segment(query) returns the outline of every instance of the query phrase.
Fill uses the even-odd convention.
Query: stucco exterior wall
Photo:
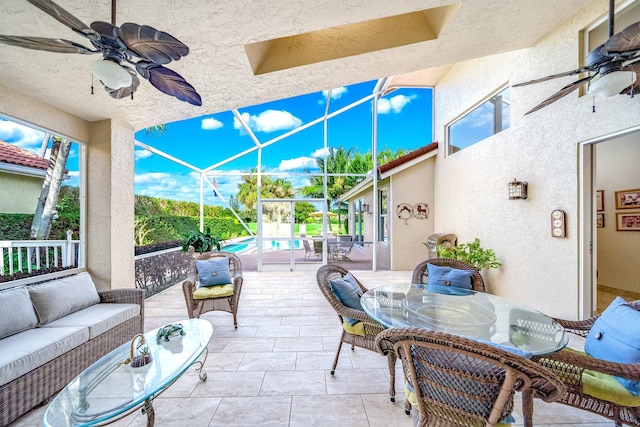
[[[597,189],[604,190],[604,209],[605,227],[597,229],[597,249],[598,285],[611,287],[640,293],[640,263],[638,259],[640,252],[640,232],[634,231],[616,231],[616,213],[633,212],[640,212],[640,209],[616,209],[615,198],[615,191],[640,188],[640,168],[638,168],[638,159],[640,159],[640,134],[635,134],[598,144],[597,149]]]
[[[32,214],[34,213],[43,182],[43,178],[31,177],[8,173],[0,172],[0,212],[5,213],[15,213]]]
[[[390,208],[390,213],[392,229],[391,234],[391,269],[412,271],[418,263],[428,258],[427,247],[422,243],[427,241],[428,236],[434,232],[434,204],[433,191],[434,185],[433,178],[435,162],[435,156],[406,169],[395,174],[391,177],[392,201]],[[407,203],[413,207],[418,203],[426,203],[429,207],[429,216],[425,219],[419,219],[412,216],[405,221],[396,214],[397,206],[402,203]]]
[[[578,208],[579,204],[578,147],[581,142],[640,125],[640,103],[626,96],[619,96],[597,101],[595,114],[591,112],[592,100],[590,96],[578,97],[577,91],[538,112],[525,116],[525,112],[576,78],[568,77],[519,88],[511,88],[511,128],[448,157],[444,154],[446,150],[439,150],[435,171],[436,230],[455,230],[459,242],[469,242],[478,236],[483,246],[494,249],[503,265],[499,270],[489,270],[486,275],[490,292],[520,301],[553,316],[575,319],[578,315],[579,275]],[[435,140],[445,142],[445,125],[504,84],[511,84],[578,68],[579,31],[604,14],[606,5],[593,1],[594,6],[585,10],[530,49],[497,55],[455,65],[435,87],[434,112]],[[550,212],[559,208],[566,211],[567,238],[553,238],[550,234]],[[515,177],[529,182],[529,198],[525,200],[508,200],[506,184]]]

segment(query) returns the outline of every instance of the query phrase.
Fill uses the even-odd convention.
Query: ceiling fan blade
[[[183,78],[177,73],[160,65],[143,61],[136,63],[136,69],[140,75],[149,80],[152,85],[164,93],[175,97],[182,101],[198,106],[202,106],[202,101],[200,96],[192,86]]]
[[[93,30],[77,18],[67,11],[52,1],[50,0],[26,0],[30,3],[48,14],[52,17],[73,30],[74,31],[90,39],[94,40],[97,36]]]
[[[33,37],[12,36],[6,35],[0,35],[0,43],[30,49],[63,53],[93,54],[99,52],[88,49],[84,46],[68,40]]]
[[[590,71],[592,71],[590,67],[585,66],[577,69],[561,73],[555,74],[540,78],[520,83],[512,85],[512,87],[518,87],[542,82],[557,78],[575,75],[578,74]]]
[[[617,54],[634,53],[640,49],[640,22],[637,22],[627,27],[622,31],[616,34],[615,34],[606,41],[603,48],[603,53],[607,55]]]
[[[159,31],[152,27],[144,25],[142,26],[132,23],[126,23],[120,26],[119,33],[119,37],[131,51],[135,53],[141,58],[157,64],[166,64],[172,61],[178,60],[189,53],[189,48],[177,39],[166,32]]]
[[[115,26],[109,23],[101,21],[95,21],[90,24],[91,28],[101,36],[101,42],[105,42],[115,47],[119,47],[118,40],[118,28]]]
[[[137,89],[139,87],[140,81],[136,74],[136,72],[129,67],[123,66],[132,76],[132,83],[129,87],[125,87],[118,89],[112,89],[106,86],[105,85],[105,89],[109,94],[110,96],[116,99],[124,98],[132,95]]]
[[[528,111],[525,115],[529,114],[547,106],[572,92],[589,81],[594,78],[596,74],[588,76],[578,80],[564,87],[542,102],[532,109]]]

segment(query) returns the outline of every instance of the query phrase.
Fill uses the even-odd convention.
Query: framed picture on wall
[[[604,211],[604,190],[598,190],[597,189],[595,202],[597,211],[600,212]]]
[[[632,212],[616,212],[616,231],[640,231],[640,211],[636,211]]]
[[[605,225],[604,213],[597,213],[596,220],[596,224],[598,228],[603,228]]]
[[[615,191],[616,206],[616,209],[627,209],[640,208],[640,188],[635,189]]]

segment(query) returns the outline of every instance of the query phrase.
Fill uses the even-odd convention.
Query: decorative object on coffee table
[[[143,334],[138,334],[131,340],[130,347],[130,353],[129,358],[123,361],[123,364],[129,364],[133,368],[139,368],[151,363],[153,359],[150,353],[149,347],[147,343]],[[137,340],[138,342],[136,346]]]

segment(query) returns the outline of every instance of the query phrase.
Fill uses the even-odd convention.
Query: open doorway
[[[582,228],[583,239],[581,260],[582,265],[582,289],[584,309],[581,314],[586,317],[603,311],[617,295],[629,300],[640,299],[640,169],[637,164],[640,157],[640,127],[627,131],[583,144],[581,153],[583,169]]]

